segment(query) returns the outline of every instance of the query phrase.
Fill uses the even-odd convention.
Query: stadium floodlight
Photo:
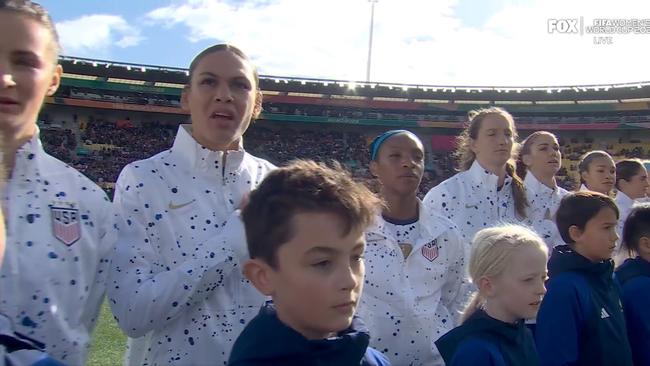
[[[127,65],[127,70],[130,71],[131,71],[131,66],[129,65]]]
[[[456,92],[456,88],[451,88],[451,92],[454,93]]]
[[[478,89],[478,92],[481,93],[484,91],[482,89]]]
[[[552,89],[548,88],[550,89],[547,89],[547,93],[550,94],[552,94]]]
[[[371,14],[370,23],[369,36],[368,55],[367,59],[366,78],[366,82],[370,82],[371,66],[372,52],[374,24],[374,16],[375,6],[378,0],[368,0],[371,4]]]
[[[273,80],[275,80],[275,83],[279,83],[280,81],[281,80],[277,78]]]
[[[305,80],[301,80],[301,85],[306,85],[306,81]]]
[[[186,76],[189,76],[189,70],[186,70],[185,73]]]
[[[357,88],[357,84],[355,82],[351,81],[347,83],[347,87],[349,90],[353,90]]]
[[[76,59],[73,60],[73,65],[76,65],[78,62],[78,60]]]
[[[402,90],[404,91],[408,91],[408,86],[402,86]]]
[[[577,92],[581,91],[576,87],[571,88],[576,92]]]
[[[111,65],[112,64],[108,63],[105,65],[105,68],[109,68]]]
[[[97,67],[97,63],[95,62],[91,63],[93,64],[93,67]]]
[[[145,66],[141,67],[141,70],[143,73],[146,72],[146,68],[144,67]]]

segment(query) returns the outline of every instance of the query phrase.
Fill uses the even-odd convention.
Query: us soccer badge
[[[74,208],[74,204],[60,204],[54,203],[51,207],[52,228],[54,236],[65,245],[70,246],[79,240],[81,236],[81,228],[79,210]]]
[[[431,262],[433,262],[438,256],[438,249],[437,242],[438,241],[434,240],[424,245],[421,250],[422,256]]]

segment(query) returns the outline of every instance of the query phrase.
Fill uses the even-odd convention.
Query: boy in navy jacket
[[[560,234],[567,245],[556,246],[548,263],[549,279],[546,292],[537,317],[536,342],[542,365],[577,365],[602,366],[632,365],[632,357],[626,331],[625,321],[618,290],[613,278],[613,262],[611,258],[618,239],[616,228],[619,212],[613,200],[604,195],[589,191],[582,191],[565,196],[555,216]]]
[[[365,245],[364,232],[379,210],[379,200],[363,186],[352,181],[348,173],[338,166],[330,167],[310,161],[298,161],[269,174],[256,190],[251,193],[250,201],[242,213],[251,258],[244,266],[244,274],[262,294],[273,297],[273,304],[267,304],[247,326],[235,342],[228,364],[235,366],[272,365],[388,365],[386,358],[380,353],[368,347],[369,333],[359,318],[353,316],[362,291],[365,270],[363,256]]]
[[[634,207],[624,223],[622,248],[627,249],[631,258],[626,260],[616,271],[616,278],[622,289],[622,297],[629,339],[635,366],[650,366],[650,204],[645,203]]]

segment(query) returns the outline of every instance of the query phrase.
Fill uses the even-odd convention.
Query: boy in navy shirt
[[[602,194],[589,191],[583,191],[567,195],[561,202],[555,218],[563,240],[569,244],[555,247],[548,266],[550,280],[537,317],[536,342],[542,365],[577,365],[602,366],[632,365],[632,356],[626,332],[625,322],[618,289],[613,279],[613,262],[611,258],[618,239],[616,229],[619,213],[617,207],[612,199]]]
[[[250,200],[242,213],[251,258],[244,266],[244,274],[262,294],[273,297],[273,303],[263,307],[258,315],[249,323],[236,341],[229,359],[229,365],[389,365],[382,353],[368,347],[369,333],[359,318],[353,316],[362,291],[365,269],[363,258],[365,246],[364,232],[379,210],[379,199],[363,186],[352,181],[350,175],[338,166],[330,167],[310,161],[296,161],[288,166],[271,172],[250,196]]]

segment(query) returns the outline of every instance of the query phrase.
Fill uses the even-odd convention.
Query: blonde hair
[[[541,237],[529,228],[520,225],[508,224],[484,229],[476,234],[472,242],[472,246],[468,268],[470,277],[474,283],[478,286],[478,281],[483,277],[497,277],[503,273],[508,266],[512,264],[512,256],[517,249],[526,247],[530,247],[538,249],[546,255],[548,255],[548,250],[546,245]],[[485,300],[481,295],[479,290],[473,296],[470,302],[466,308],[461,318],[461,323],[468,319],[475,311],[481,307]]]
[[[505,119],[508,123],[511,129],[514,142],[513,147],[513,151],[517,151],[518,149],[516,140],[518,136],[513,116],[504,109],[497,107],[491,107],[475,110],[468,112],[468,122],[465,128],[457,140],[457,147],[455,153],[458,162],[459,170],[464,171],[469,170],[476,159],[476,155],[470,147],[471,141],[477,139],[483,122],[485,118],[491,115],[497,115]],[[506,172],[512,179],[512,191],[514,199],[516,212],[521,217],[526,217],[526,208],[528,205],[523,181],[516,171],[515,161],[511,158],[506,164]]]

